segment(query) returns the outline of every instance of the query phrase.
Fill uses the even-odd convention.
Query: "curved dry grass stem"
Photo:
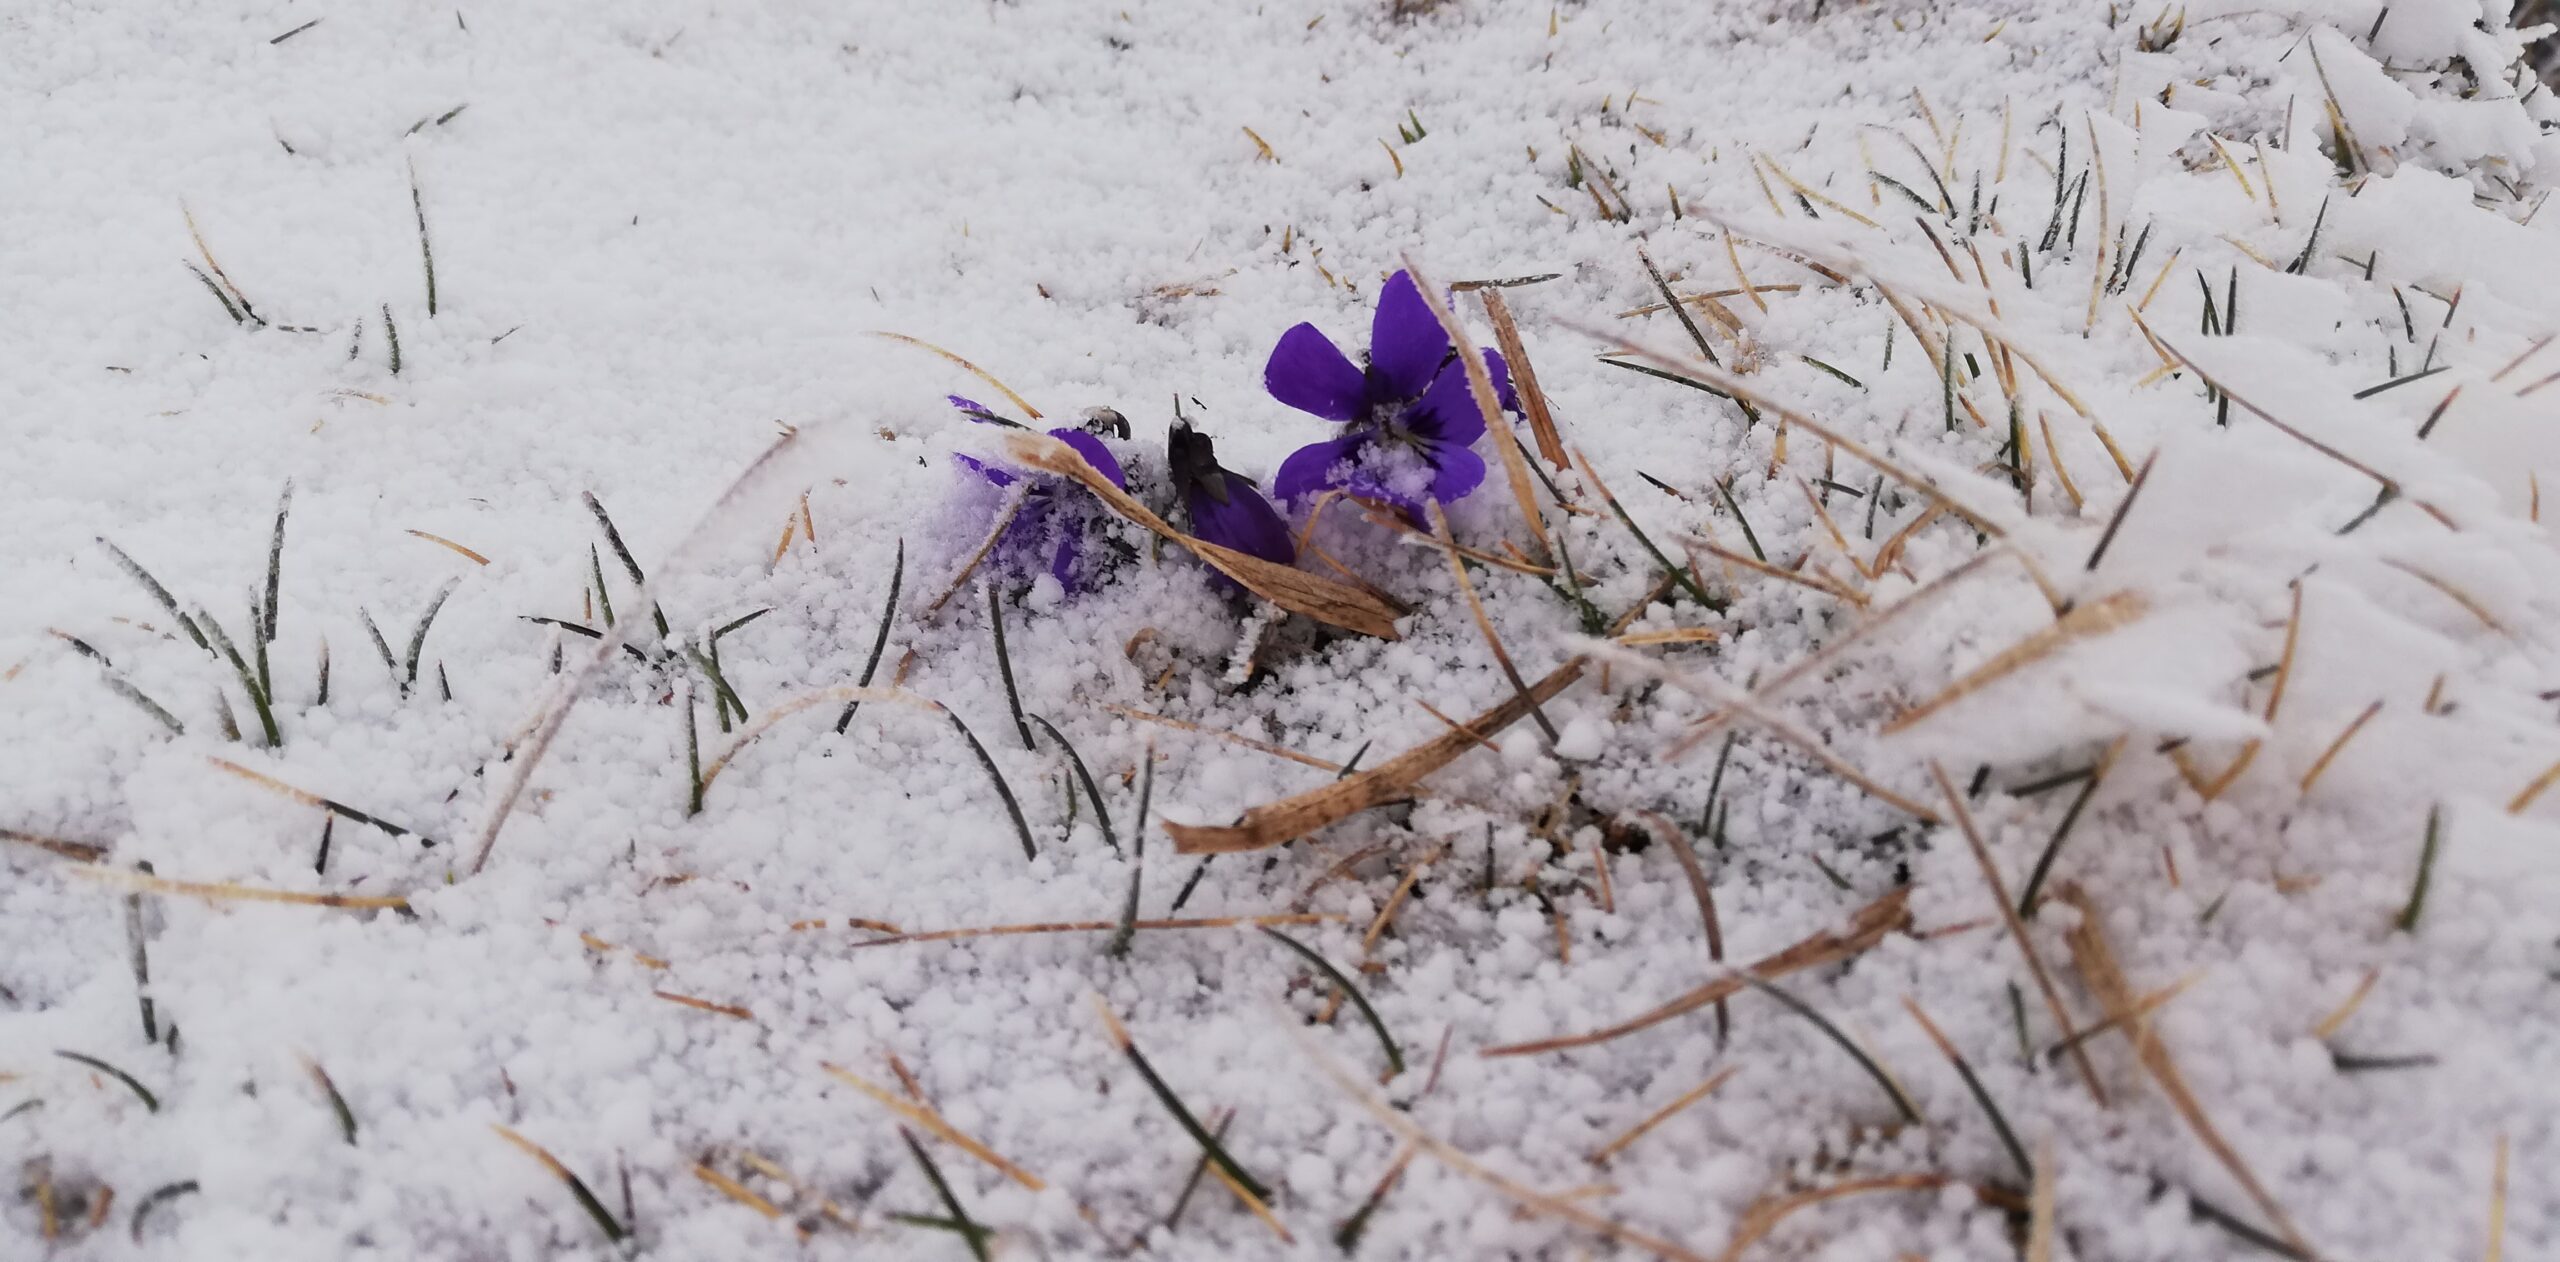
[[[940,1113],[924,1105],[910,1102],[836,1064],[822,1062],[821,1069],[830,1076],[856,1088],[891,1112],[946,1141],[994,1169],[1015,1183],[1033,1192],[1045,1191],[1049,1184],[950,1124]]]
[[[1480,741],[1525,716],[1532,704],[1551,699],[1581,679],[1587,659],[1575,656],[1523,693],[1518,693],[1478,715],[1464,727],[1431,739],[1372,769],[1344,776],[1310,791],[1252,808],[1235,826],[1193,825],[1166,821],[1166,830],[1174,837],[1178,854],[1209,854],[1266,849],[1311,833],[1360,811],[1410,796],[1416,784],[1456,759]]]
[[[1801,1192],[1764,1203],[1750,1211],[1717,1262],[1736,1262],[1755,1244],[1770,1234],[1787,1217],[1815,1205],[1851,1196],[1890,1191],[1929,1191],[1944,1188],[1954,1182],[1949,1176],[1934,1174],[1904,1174],[1868,1177]]]
[[[2139,1013],[2133,989],[2120,968],[2104,928],[2105,912],[2081,887],[2065,882],[2059,895],[2079,912],[2079,922],[2069,931],[2068,940],[2076,967],[2109,1016],[2124,1028],[2140,1063],[2160,1087],[2191,1132],[2239,1184],[2284,1241],[2302,1257],[2320,1257],[2239,1154],[2220,1133],[2190,1089],[2165,1045]]]
[[[490,564],[489,558],[477,551],[446,537],[418,529],[409,529],[405,532],[412,536],[442,546],[482,567]]]
[[[70,873],[96,882],[134,892],[202,898],[213,901],[263,902],[357,910],[392,910],[406,912],[411,908],[406,896],[388,895],[365,896],[275,889],[224,882],[203,882],[169,879],[102,865],[81,864],[68,867]]]
[[[1605,1165],[1609,1159],[1675,1116],[1712,1093],[1739,1072],[1740,1066],[1728,1066],[1710,1075],[1704,1081],[1660,1108],[1592,1154],[1587,1160],[1596,1165]]]
[[[978,938],[1063,933],[1109,932],[1124,927],[1118,920],[1093,920],[1000,925],[897,934],[855,945],[869,947]],[[1137,930],[1178,930],[1313,925],[1338,922],[1346,918],[1341,913],[1276,913],[1267,915],[1190,918],[1141,919],[1128,922],[1128,927]]]
[[[2527,809],[2546,791],[2556,783],[2560,783],[2560,762],[2556,762],[2525,786],[2507,805],[2506,812],[2511,815],[2520,814]]]
[[[716,779],[744,748],[782,720],[812,708],[832,702],[876,702],[897,704],[930,713],[949,714],[948,710],[938,703],[898,688],[861,687],[848,685],[823,689],[801,695],[770,707],[739,732],[726,749],[705,766],[700,781],[701,791],[706,794]]]
[[[2377,699],[2366,707],[2324,750],[2305,773],[2299,783],[2299,792],[2307,795],[2347,745],[2384,706],[2383,700]],[[2560,764],[2556,764],[2547,775],[2560,779]],[[2517,804],[2510,803],[2510,814],[2519,809]],[[2524,804],[2531,802],[2528,796]]]
[[[1932,698],[1917,705],[1885,724],[1881,732],[1889,736],[1907,730],[1980,690],[2079,641],[2114,632],[2142,619],[2151,611],[2148,598],[2138,591],[2126,590],[2074,607],[2055,622],[2039,630],[1972,670]]]
[[[1107,704],[1098,708],[1107,712],[1138,721],[1156,724],[1217,739],[1328,772],[1340,772],[1344,765],[1236,733],[1210,728],[1191,722],[1115,704]]]
[[[1838,754],[1818,735],[1761,703],[1755,696],[1711,676],[1676,671],[1659,662],[1606,641],[1584,641],[1587,653],[1644,677],[1657,678],[1702,699],[1754,720],[1762,729],[1782,739],[1864,793],[1930,824],[1940,822],[1938,812],[1888,787]],[[1681,739],[1670,753],[1673,757],[1695,746],[1694,736]]]
[[[1820,931],[1737,972],[1728,973],[1637,1016],[1595,1031],[1484,1049],[1481,1055],[1492,1057],[1536,1054],[1598,1044],[1631,1034],[1729,998],[1749,988],[1744,972],[1763,981],[1851,958],[1873,947],[1891,932],[1909,927],[1909,886],[1893,890],[1860,909],[1844,929]]]
[[[2077,1029],[2050,974],[2025,927],[2005,883],[1961,795],[1940,764],[1933,760],[1928,766],[1948,804],[1949,811],[1983,873],[2011,938],[2017,943],[2051,1016],[2069,1044],[2073,1063],[2092,1096],[2103,1107],[2109,1100],[2083,1047],[2077,1040]]]
[[[944,590],[925,607],[924,614],[929,617],[939,612],[955,594],[962,590],[1016,519],[1027,500],[1031,483],[1018,481],[1009,493],[985,536]]]
[[[1792,686],[1816,675],[1907,613],[1933,605],[1963,580],[1981,572],[1991,560],[2010,553],[2006,548],[1984,551],[1953,570],[1934,579],[1854,627],[1849,633],[1804,657],[1764,683],[1751,694],[1751,700],[1762,707],[1773,704]],[[1676,758],[1720,732],[1741,716],[1738,707],[1727,707],[1700,720],[1667,753]]]
[[[1961,503],[1926,478],[1830,425],[1770,396],[1736,374],[1700,360],[1662,353],[1589,326],[1578,326],[1578,330],[1614,346],[1620,353],[1640,357],[1766,410],[1785,423],[1803,429],[1831,443],[1964,520],[1980,532],[1995,539],[2006,538],[2007,530],[1989,517]]]
[[[1482,1183],[1528,1210],[1575,1224],[1621,1244],[1635,1247],[1678,1262],[1708,1262],[1703,1256],[1669,1239],[1603,1217],[1559,1198],[1538,1191],[1486,1167],[1452,1145],[1429,1133],[1410,1117],[1379,1099],[1365,1083],[1321,1051],[1293,1020],[1287,1032],[1324,1074],[1382,1125],[1457,1172]]]
[[[966,359],[937,345],[906,334],[883,330],[870,330],[869,335],[913,346],[940,357],[982,381],[1002,394],[1031,420],[1042,419],[1043,414],[1019,394],[988,372]]]
[[[1530,695],[1529,687],[1501,640],[1464,566],[1443,506],[1435,499],[1428,504],[1433,535],[1445,553],[1454,579],[1496,663],[1518,696],[1527,698],[1529,716],[1536,725],[1550,750],[1560,735],[1535,698]]]

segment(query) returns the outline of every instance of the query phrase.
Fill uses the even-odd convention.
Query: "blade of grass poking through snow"
[[[1722,612],[1725,603],[1711,596],[1685,568],[1673,562],[1644,532],[1601,478],[1586,456],[1577,451],[1575,455],[1593,488],[1640,544],[1668,576],[1702,606],[1712,611]]]
[[[359,607],[360,620],[386,669],[396,686],[402,685],[402,673],[397,659],[375,621],[371,617],[369,611]],[[402,689],[405,696],[406,689],[404,685]]]
[[[1639,247],[1636,252],[1657,290],[1707,362],[1720,365],[1721,360],[1689,311],[1688,304],[1681,302],[1645,250]],[[1738,406],[1748,424],[1756,424],[1760,419],[1759,412],[1751,402],[1723,392],[1710,390]]]
[[[218,651],[221,658],[232,667],[258,717],[266,747],[273,748],[281,744],[280,733],[269,702],[252,669],[210,611],[200,609],[198,621]]]
[[[1718,491],[1725,504],[1734,514],[1755,559],[1766,565],[1768,558],[1753,529],[1732,491],[1730,477],[1715,482]]]
[[[581,1207],[610,1242],[618,1244],[624,1241],[628,1233],[577,1175],[542,1146],[506,1126],[492,1123],[492,1130],[510,1144],[533,1158],[568,1188]]]
[[[170,712],[115,671],[106,657],[84,641],[56,629],[53,634],[67,643],[77,652],[97,664],[103,681],[109,689],[161,723],[174,735],[184,735],[184,724]]]
[[[329,1105],[339,1125],[343,1141],[351,1147],[357,1143],[358,1125],[350,1107],[330,1076],[316,1060],[304,1056],[301,1063]]]
[[[1537,560],[1544,561],[1553,549],[1526,463],[1508,416],[1495,393],[1487,365],[1448,300],[1409,258],[1402,260],[1421,297],[1458,353],[1456,357],[1487,431],[1492,435],[1514,498],[1535,544]]]
[[[857,683],[858,687],[868,688],[872,683],[888,642],[894,623],[903,582],[904,560],[904,543],[901,537],[897,543],[891,582],[872,647]],[[839,734],[845,732],[861,703],[857,700],[846,705],[833,729]]]
[[[1043,413],[1008,386],[967,359],[933,344],[905,334],[881,330],[871,330],[868,335],[897,342],[924,350],[941,358],[977,378],[1002,394],[1031,420],[1041,420]]]
[[[414,158],[410,158],[408,165],[409,182],[423,265],[427,314],[432,318],[438,314],[438,300],[436,274],[432,250]]]
[[[2019,897],[2017,908],[2020,916],[2032,919],[2038,910],[2042,889],[2064,844],[2089,802],[2100,788],[2112,764],[2125,746],[2127,738],[2119,738],[2110,745],[2087,775],[2080,790],[2066,811],[2053,836],[2039,856]]]
[[[1036,745],[1022,708],[1009,654],[1003,618],[1001,586],[990,576],[985,582],[989,623],[1000,676],[1011,716],[1026,751],[1036,751]]]
[[[424,847],[432,848],[438,843],[432,838],[337,801],[303,789],[223,758],[208,755],[207,761],[216,768],[295,801],[379,830],[395,838],[415,836]]]
[[[1132,1037],[1106,1002],[1098,993],[1093,1000],[1113,1047],[1125,1057],[1186,1133],[1199,1145],[1230,1187],[1255,1215],[1276,1229],[1280,1226],[1269,1210],[1270,1189],[1247,1172],[1197,1119],[1134,1044]]]
[[[990,753],[959,716],[945,708],[944,712],[991,778],[1012,823],[1027,859],[1036,860],[1037,850],[1030,827],[1017,799]]]
[[[1947,803],[1949,815],[1968,845],[2000,912],[2009,936],[2016,944],[2059,1031],[2068,1039],[2076,1034],[2076,1026],[2043,959],[2028,931],[1965,801],[1941,766],[1933,760],[1928,766]],[[2109,1100],[2084,1049],[2074,1043],[2071,1052],[2072,1060],[2092,1098],[2104,1107]]]
[[[259,635],[262,646],[273,643],[276,637],[279,613],[281,560],[284,547],[286,527],[294,489],[291,480],[286,480],[275,513],[267,558],[265,584]],[[261,686],[272,687],[264,668],[264,652],[261,648]]]
[[[1155,765],[1155,748],[1151,739],[1145,747],[1138,806],[1132,830],[1131,873],[1129,891],[1125,901],[1119,926],[1106,947],[1106,954],[1114,958],[1125,957],[1138,923],[1137,917],[1142,891],[1145,837],[1148,830]],[[1179,912],[1182,900],[1178,898],[1171,910]],[[1204,871],[1209,860],[1204,859],[1201,866]],[[1190,886],[1182,892],[1187,898]]]
[[[1680,868],[1702,919],[1710,970],[1722,971],[1724,956],[1723,935],[1711,885],[1687,836],[1667,818],[1652,812],[1637,812],[1638,816],[1653,829],[1658,843],[1670,849]],[[1730,1038],[1730,1015],[1728,1002],[1720,998],[1716,1003],[1716,1044],[1721,1049]],[[1715,776],[1720,785],[1723,768],[1721,759]]]
[[[690,679],[681,684],[688,780],[687,818],[697,816],[702,812],[705,787],[700,754],[696,701]]]
[[[1401,638],[1395,624],[1399,611],[1380,595],[1199,539],[1177,530],[1120,487],[1107,480],[1067,444],[1041,433],[1007,432],[1003,443],[1012,462],[1078,481],[1121,516],[1182,547],[1260,597],[1280,607],[1336,627],[1389,640]]]
[[[988,1262],[986,1243],[992,1232],[977,1223],[962,1204],[936,1164],[912,1131],[901,1125],[898,1129],[902,1141],[919,1164],[949,1215],[950,1229],[962,1237],[974,1258],[981,1262]],[[925,1225],[926,1220],[909,1215],[904,1219],[914,1225]]]
[[[387,340],[389,372],[395,377],[400,375],[403,363],[396,324],[388,304],[384,304],[381,309]]]
[[[130,1237],[138,1243],[141,1239],[143,1229],[156,1209],[177,1197],[201,1191],[197,1180],[185,1180],[164,1185],[147,1194],[136,1206],[130,1222]]]
[[[2395,921],[2396,928],[2403,933],[2414,933],[2418,926],[2430,885],[2432,868],[2438,853],[2440,836],[2441,806],[2431,807],[2427,820],[2418,867],[2409,898]]]
[[[600,553],[596,546],[590,543],[590,573],[597,609],[604,624],[610,626],[616,619],[609,591],[601,568]]]
[[[247,319],[228,293],[201,269],[190,263],[182,263],[218,301],[236,325],[246,323]]]
[[[472,836],[474,854],[469,871],[476,874],[486,865],[507,820],[545,754],[565,724],[589,682],[614,655],[631,628],[618,618],[596,642],[574,671],[558,679],[538,701],[509,744],[506,779],[494,787]],[[790,453],[803,430],[793,430],[776,441],[742,471],[679,542],[676,554],[705,534],[708,526],[760,484],[760,476]],[[640,596],[650,595],[644,584]]]
[[[2036,1182],[2036,1169],[2004,1114],[1998,1107],[1970,1064],[1915,1000],[1906,996],[1902,1003],[1942,1054],[1949,1060],[1967,1089],[1985,1113],[2002,1145],[2016,1166],[2019,1178],[2033,1186]]]
[[[1168,821],[1166,828],[1175,839],[1178,854],[1209,854],[1266,849],[1316,831],[1360,811],[1406,798],[1415,784],[1526,715],[1534,704],[1550,700],[1577,682],[1585,671],[1586,658],[1575,656],[1523,693],[1517,693],[1474,717],[1464,727],[1446,732],[1371,770],[1347,776],[1313,790],[1251,809],[1233,826],[1186,825]]]
[[[1164,1220],[1165,1229],[1170,1232],[1178,1229],[1191,1200],[1210,1169],[1209,1159],[1205,1151],[1195,1160],[1193,1168]],[[1216,1119],[1210,1128],[1213,1137],[1223,1143],[1237,1115],[1235,1109],[1224,1109],[1216,1113]]]
[[[726,732],[731,730],[729,715],[733,708],[743,720],[746,716],[746,708],[728,684],[716,658],[702,651],[688,646],[686,655],[702,673],[711,686],[715,705],[715,718],[721,731]]]
[[[1107,845],[1116,853],[1120,847],[1111,819],[1097,784],[1072,743],[1046,717],[1031,715],[1031,720],[1037,723],[1066,754],[1079,785],[1093,809]]]
[[[648,583],[644,572],[626,545],[615,524],[598,498],[591,492],[582,492],[582,499],[604,533],[608,545],[616,554],[632,584],[645,590]],[[662,643],[671,637],[670,625],[661,608],[652,599],[650,610],[654,626]],[[599,575],[600,600],[603,586]]]
[[[159,1029],[152,992],[147,948],[148,940],[145,906],[141,894],[137,892],[126,897],[126,921],[131,969],[134,976],[139,1017],[146,1043],[158,1043]],[[152,872],[151,864],[144,862],[135,866],[146,875]]]
[[[1351,1000],[1380,1042],[1387,1058],[1389,1069],[1384,1078],[1390,1079],[1404,1072],[1406,1065],[1400,1046],[1370,1002],[1350,978],[1316,951],[1277,929],[1265,926],[1260,931],[1266,936],[1281,943],[1321,973]]]
[[[447,580],[430,599],[414,628],[407,649],[402,690],[404,695],[413,690],[418,678],[424,646],[431,628],[439,612],[461,580],[457,577]]]
[[[1893,1102],[1903,1118],[1912,1124],[1921,1124],[1924,1120],[1915,1105],[1892,1075],[1861,1046],[1815,1009],[1785,990],[1746,972],[1738,975],[1743,983],[1768,995],[1809,1022],[1850,1056],[1878,1085]]]
[[[55,1056],[77,1063],[112,1077],[143,1102],[149,1112],[156,1113],[161,1109],[158,1098],[131,1074],[101,1059],[80,1052],[56,1049]]]
[[[101,535],[96,541],[108,551],[121,569],[143,587],[198,647],[210,653],[214,650],[196,623],[180,609],[173,595],[142,564]]]

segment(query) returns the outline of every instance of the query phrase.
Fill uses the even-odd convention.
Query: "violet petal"
[[[1294,542],[1287,524],[1257,490],[1242,480],[1221,471],[1213,476],[1222,481],[1225,498],[1222,503],[1207,485],[1196,484],[1185,493],[1193,532],[1203,540],[1274,562],[1287,565],[1295,560]]]
[[[1265,387],[1272,397],[1287,406],[1333,421],[1349,421],[1363,413],[1367,403],[1367,380],[1334,343],[1312,324],[1302,323],[1285,332],[1273,349],[1265,370]]]
[[[1364,449],[1376,441],[1374,431],[1364,430],[1340,437],[1302,447],[1285,460],[1272,481],[1274,493],[1284,501],[1297,500],[1343,484],[1343,478],[1334,476],[1336,468],[1356,461]]]
[[[1100,472],[1114,485],[1126,489],[1126,479],[1120,464],[1104,443],[1096,436],[1076,428],[1061,427],[1048,431],[1049,435],[1071,446],[1091,465]]]
[[[1397,271],[1383,287],[1373,319],[1370,350],[1370,376],[1382,401],[1410,400],[1422,394],[1431,385],[1452,343],[1407,271]]]

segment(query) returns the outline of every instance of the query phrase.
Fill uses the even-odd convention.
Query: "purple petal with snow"
[[[1303,447],[1286,459],[1272,481],[1274,493],[1284,501],[1294,501],[1343,484],[1342,468],[1357,461],[1361,452],[1376,442],[1375,431],[1365,430]]]
[[[1119,462],[1099,438],[1079,429],[1062,427],[1047,431],[1051,436],[1060,440],[1076,450],[1085,460],[1115,485],[1126,489],[1126,479]]]

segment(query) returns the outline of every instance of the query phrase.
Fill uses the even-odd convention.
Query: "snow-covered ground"
[[[2560,216],[2538,216],[2560,150],[2497,0],[87,6],[0,9],[0,1148],[17,1180],[0,1214],[12,1257],[2547,1258],[2560,1250],[2560,561],[2539,521],[2542,473],[2560,476]],[[1283,332],[1306,320],[1356,354],[1400,267],[1493,288],[1515,317],[1551,422],[1508,417],[1472,448],[1488,476],[1447,508],[1461,583],[1427,522],[1335,501],[1305,536],[1297,614],[1220,584],[1180,547],[1061,482],[1042,490],[1050,525],[1089,518],[1078,590],[1008,542],[970,567],[1006,496],[952,458],[1006,459],[947,393],[1045,428],[1110,407],[1130,429],[1105,439],[1132,493],[1181,528],[1165,428],[1180,414],[1266,485],[1291,453],[1340,428],[1271,397],[1263,372]],[[1178,851],[1325,788],[1396,800],[1206,863]],[[1507,727],[1475,719],[1563,670],[1562,690]],[[1722,1002],[1569,1047],[1686,995]],[[1472,342],[1493,345],[1482,287],[1452,303]],[[1396,639],[1322,626],[1400,610]]]

